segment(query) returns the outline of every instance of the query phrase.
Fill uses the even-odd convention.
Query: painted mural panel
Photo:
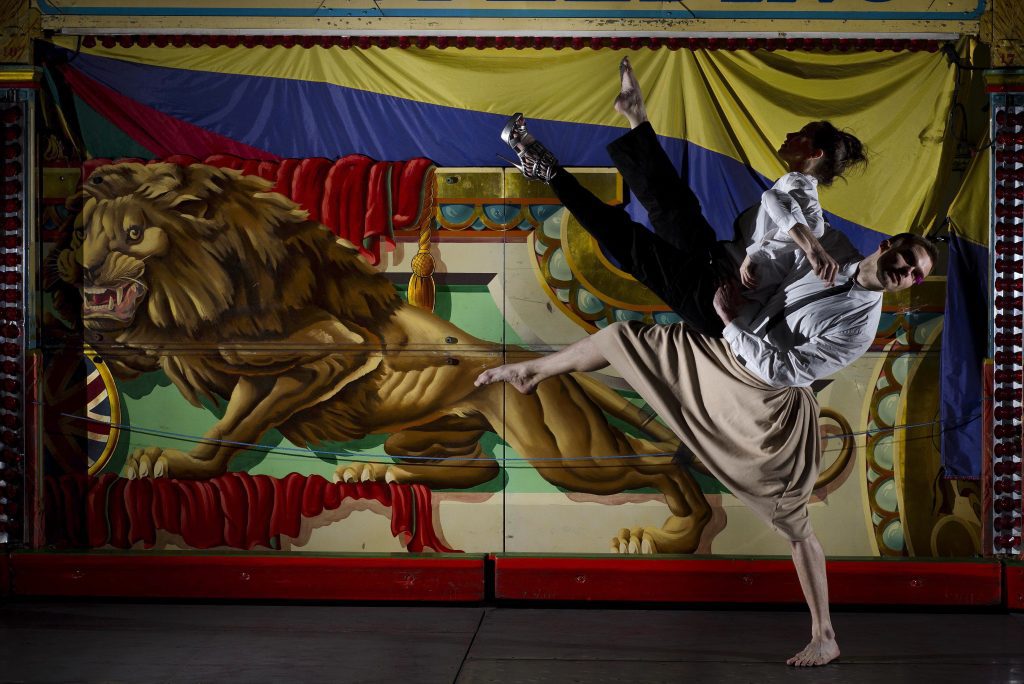
[[[616,321],[673,322],[679,319],[606,256],[544,186],[483,159],[500,114],[421,107],[418,117],[446,115],[465,123],[457,140],[450,121],[408,117],[408,109],[445,99],[442,91],[402,93],[397,78],[375,83],[384,97],[346,86],[326,94],[346,106],[329,113],[260,91],[266,111],[287,119],[282,126],[270,114],[218,123],[199,111],[206,105],[177,91],[210,78],[174,55],[159,94],[141,80],[148,66],[108,54],[54,66],[52,91],[92,158],[77,173],[80,193],[55,191],[48,207],[46,416],[48,541],[55,546],[380,552],[785,553],[789,547],[696,463],[681,469],[671,461],[679,442],[623,380],[608,372],[555,377],[527,396],[502,385],[474,386],[481,369],[555,350]],[[980,528],[976,485],[940,478],[936,339],[942,324],[943,280],[935,277],[915,298],[889,301],[871,353],[817,387],[824,463],[811,506],[812,521],[830,555],[975,554]],[[724,151],[737,144],[712,124],[672,122],[666,147],[680,158],[724,238],[737,211],[764,177]],[[570,150],[565,161],[606,202],[628,200],[621,178],[589,148],[617,132],[602,124],[549,120],[539,128]],[[831,218],[862,245],[885,235],[869,228],[877,206]],[[272,84],[301,99],[322,86],[316,82],[266,83],[230,77],[239,101]],[[906,162],[934,172],[942,153],[942,135],[918,140],[925,151]],[[933,193],[917,188],[898,211],[917,220],[933,211]],[[370,54],[338,51],[340,72],[350,77]],[[504,62],[513,75],[497,77],[511,91],[532,73]],[[935,73],[921,76],[940,100],[948,84]],[[943,118],[924,106],[915,123],[941,127]],[[653,90],[672,82],[671,71],[660,73]],[[856,196],[844,196],[838,206],[857,207]],[[583,98],[580,122],[592,106]]]

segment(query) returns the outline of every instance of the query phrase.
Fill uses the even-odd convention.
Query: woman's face
[[[809,123],[799,131],[787,134],[786,138],[779,150],[780,157],[792,168],[802,167],[807,160],[819,158],[823,155],[823,151],[815,147],[813,142],[817,124]]]

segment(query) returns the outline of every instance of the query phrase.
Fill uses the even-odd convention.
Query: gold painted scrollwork
[[[885,341],[885,357],[876,380],[870,406],[867,438],[868,498],[878,552],[884,556],[973,556],[981,553],[981,493],[978,481],[947,479],[942,465],[940,448],[943,426],[939,419],[939,361],[938,356],[944,283],[939,279],[929,279],[924,286],[915,289],[916,302],[910,302],[910,310],[893,313],[877,338]]]
[[[823,454],[832,452],[827,446],[829,440],[836,438],[840,440],[840,444],[837,455],[834,460],[822,469],[815,484],[816,488],[825,487],[839,478],[849,465],[853,457],[855,448],[855,441],[850,423],[837,411],[824,407],[820,409],[819,429],[823,439],[822,449]],[[829,424],[834,422],[834,426]]]
[[[557,235],[551,230],[538,230],[531,234],[530,245],[536,257],[535,263],[538,279],[554,305],[579,326],[591,333],[606,325],[622,320],[637,320],[645,323],[672,322],[678,319],[665,304],[630,275],[619,268],[605,255],[597,243],[569,212],[562,210]],[[615,173],[593,173],[581,179],[585,185],[590,184],[605,194],[621,194],[621,181]]]

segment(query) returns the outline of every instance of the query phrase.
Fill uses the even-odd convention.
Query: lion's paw
[[[618,536],[611,541],[611,549],[612,553],[633,554],[656,554],[681,553],[686,554],[695,552],[698,548],[702,533],[707,523],[707,516],[670,516],[663,527],[637,527],[630,529],[621,529]]]
[[[336,474],[341,481],[350,483],[361,482],[382,482],[391,483],[397,480],[390,464],[369,462],[365,463],[346,464],[338,467]]]
[[[146,447],[134,450],[129,456],[122,470],[123,476],[128,479],[149,478],[167,478],[206,479],[222,474],[225,470],[225,464],[219,461],[199,459],[187,452],[159,447]]]
[[[630,554],[658,554],[658,548],[652,530],[642,527],[637,527],[632,529],[622,528],[617,536],[611,540],[611,553]]]
[[[181,452],[175,452],[171,450],[165,450],[159,447],[146,447],[134,450],[129,456],[123,468],[123,476],[129,479],[136,479],[149,477],[153,478],[170,477],[170,459],[174,458],[173,454],[185,455]]]

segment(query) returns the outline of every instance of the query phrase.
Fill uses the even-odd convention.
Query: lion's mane
[[[143,215],[148,225],[160,226],[170,238],[168,252],[144,263],[148,294],[130,327],[118,338],[122,341],[166,342],[190,339],[212,342],[268,341],[286,330],[288,322],[314,307],[371,330],[402,304],[391,283],[365,263],[352,245],[339,240],[324,227],[307,219],[307,214],[292,200],[270,191],[270,182],[232,170],[197,164],[186,167],[165,163],[145,165],[125,163],[99,167],[87,181],[84,219],[87,230],[99,230],[131,211]]]

